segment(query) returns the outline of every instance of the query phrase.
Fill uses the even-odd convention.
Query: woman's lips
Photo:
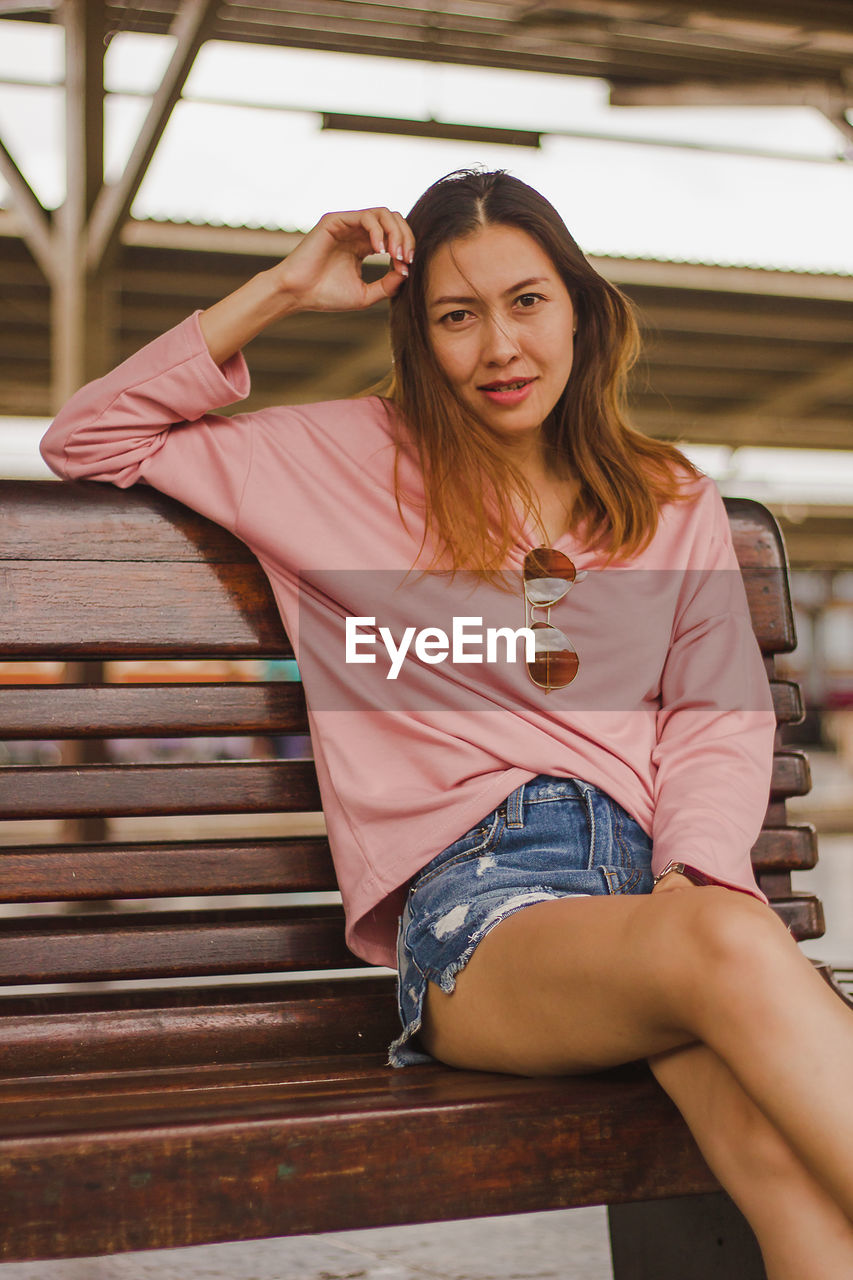
[[[515,405],[526,399],[534,384],[535,379],[518,379],[498,381],[480,386],[479,389],[492,403],[504,405]]]

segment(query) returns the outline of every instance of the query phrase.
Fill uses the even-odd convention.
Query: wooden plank
[[[393,978],[366,976],[355,970],[345,979],[212,987],[97,992],[91,995],[14,997],[0,1000],[0,1077],[48,1076],[54,1078],[67,1073],[173,1068],[183,1066],[310,1059],[329,1055],[382,1054],[399,1032]]]
[[[5,740],[106,737],[158,737],[182,735],[308,733],[308,722],[304,694],[298,682],[248,682],[103,685],[66,686],[26,684],[0,685],[0,734]],[[778,722],[797,723],[804,717],[799,687],[791,681],[771,680],[771,689]]]
[[[0,848],[0,895],[5,902],[47,902],[98,899],[120,899],[262,893],[334,891],[337,886],[327,840],[322,837],[285,837],[270,839],[142,842]]]
[[[256,735],[309,732],[304,693],[298,682],[256,682],[194,683],[61,686],[51,685],[28,685],[0,686],[0,734],[5,739],[33,739],[107,737],[167,737],[189,735]]]
[[[8,818],[29,818],[231,813],[317,811],[322,808],[313,761],[302,760],[276,761],[142,765],[96,765],[44,767],[15,766],[0,769],[0,816]]]
[[[83,481],[73,482],[0,480],[0,560],[123,562],[139,563],[185,561],[200,564],[252,564],[256,560],[246,545],[229,532],[170,497],[142,484],[125,491],[108,484]]]
[[[341,907],[278,907],[173,913],[125,912],[107,915],[32,917],[0,919],[0,982],[5,985],[273,972],[352,967],[362,963],[345,947]]]
[[[57,486],[48,482],[0,482],[0,540],[7,607],[0,618],[0,655],[39,656],[128,655],[179,650],[184,653],[280,653],[289,651],[265,575],[247,548],[230,534],[179,504],[142,486],[128,492],[97,484]],[[792,614],[784,579],[785,555],[777,525],[756,502],[729,499],[727,503],[756,632],[765,653],[786,652],[795,646]],[[161,570],[163,560],[174,562],[168,576]]]
[[[760,833],[752,852],[752,861],[756,872],[785,872],[809,870],[816,865],[818,858],[816,833],[814,827],[810,824],[781,828],[766,828]]]
[[[724,502],[729,519],[733,542],[743,577],[754,628],[764,654],[790,652],[797,646],[791,598],[787,578],[787,557],[779,526],[767,509],[757,502],[747,499],[725,498]]]
[[[262,840],[216,840],[185,843],[164,841],[147,843],[11,847],[0,850],[0,876],[3,901],[14,902],[144,898],[245,893],[330,891],[337,887],[327,841],[321,837],[285,837]],[[817,861],[816,833],[812,824],[792,827],[764,829],[752,850],[753,865],[758,873],[801,871],[813,868]]]
[[[774,756],[771,784],[771,800],[776,801],[793,796],[807,795],[811,788],[811,777],[807,755],[802,750],[784,749],[776,752]],[[774,822],[770,825],[785,825]]]
[[[157,814],[319,811],[321,805],[313,761],[274,761],[145,765],[15,766],[0,770],[0,814],[10,819],[86,816],[141,816]],[[801,751],[783,750],[774,757],[771,791],[773,800],[808,794],[811,784],[807,758]]]
[[[160,814],[318,811],[321,807],[313,760],[141,765],[15,766],[0,770],[0,815],[9,818],[44,818],[100,815],[105,816],[140,816]],[[808,794],[812,784],[806,755],[800,751],[786,750],[775,753],[770,794],[773,800]]]
[[[186,564],[176,562],[165,575],[162,564],[146,563],[108,566],[95,562],[46,562],[42,564],[8,561],[2,566],[4,609],[0,615],[0,656],[47,657],[213,656],[231,654],[247,656],[293,656],[275,607],[268,581],[259,566]]]
[[[774,909],[798,941],[822,937],[825,932],[825,920],[822,904],[816,896],[811,894],[796,894],[788,898],[774,900],[772,904]]]
[[[259,565],[203,564],[174,563],[166,576],[160,563],[47,562],[7,561],[3,566],[4,595],[9,607],[0,617],[0,657],[142,656],[160,654],[174,656],[229,654],[283,656],[293,654],[280,620],[271,603],[271,589]],[[747,568],[743,574],[755,631],[764,653],[788,652],[796,646],[792,617],[777,610],[784,580],[781,570]]]
[[[646,1072],[621,1071],[594,1077],[537,1080],[424,1067],[401,1072],[378,1069],[372,1086],[364,1078],[356,1089],[336,1070],[333,1079],[318,1078],[313,1087],[246,1089],[237,1084],[183,1121],[151,1123],[145,1099],[139,1104],[146,1128],[134,1119],[135,1096],[130,1092],[121,1115],[94,1129],[81,1105],[73,1131],[0,1140],[0,1174],[6,1199],[2,1258],[58,1257],[429,1220],[638,1199],[716,1189],[716,1185],[674,1107]],[[409,1177],[400,1178],[399,1152],[418,1153]],[[196,1069],[188,1078],[191,1096],[204,1086]],[[46,1196],[52,1229],[44,1230]]]
[[[800,724],[804,718],[805,710],[802,695],[799,685],[792,681],[776,679],[771,679],[770,683],[774,708],[777,720],[780,724]]]

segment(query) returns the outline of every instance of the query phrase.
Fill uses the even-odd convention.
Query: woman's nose
[[[518,355],[520,350],[518,340],[510,324],[494,318],[490,318],[485,327],[483,343],[483,357],[486,363],[498,365],[503,365],[508,363]]]

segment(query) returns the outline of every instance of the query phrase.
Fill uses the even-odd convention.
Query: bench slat
[[[85,738],[135,736],[169,737],[178,735],[308,733],[308,725],[304,694],[301,684],[281,681],[269,682],[197,683],[57,686],[19,685],[0,687],[0,722],[4,739]]]
[[[790,929],[793,936],[799,941],[818,938],[825,934],[825,920],[822,904],[814,894],[797,893],[788,898],[775,898],[772,905],[776,912]]]
[[[818,857],[816,831],[812,824],[801,824],[796,826],[778,828],[766,827],[760,832],[752,851],[753,865],[758,872],[785,872],[810,870],[816,865]]]
[[[177,1119],[156,1124],[143,1097],[137,1112],[131,1075],[123,1108],[111,1126],[88,1127],[85,1105],[76,1109],[76,1131],[0,1140],[0,1172],[5,1172],[3,1259],[57,1257],[241,1239],[639,1199],[717,1189],[673,1104],[644,1069],[565,1079],[531,1079],[429,1068],[402,1073],[377,1069],[374,1082],[361,1071],[351,1083],[335,1062],[330,1075],[318,1063],[315,1082],[269,1082],[259,1096],[236,1081],[230,1091],[218,1090],[206,1112],[200,1097],[190,1119],[181,1121],[177,1096],[171,1096]],[[399,1162],[389,1154],[417,1152],[417,1177],[401,1177]],[[205,1084],[196,1068],[185,1081],[194,1097]],[[50,1233],[44,1230],[46,1188],[49,1195]]]
[[[368,976],[355,969],[347,978],[261,984],[109,991],[96,994],[13,997],[0,1000],[3,1035],[0,1039],[0,1077],[55,1076],[70,1072],[140,1069],[291,1059],[302,1060],[335,1054],[382,1053],[400,1032],[392,976]]]
[[[292,657],[292,650],[273,602],[270,586],[259,565],[175,563],[167,567],[157,563],[46,562],[8,561],[3,562],[4,607],[0,614],[0,657],[43,658],[170,656],[179,657],[228,655]]]
[[[26,902],[200,895],[329,891],[337,888],[328,842],[324,837],[281,837],[272,839],[140,842],[78,845],[46,845],[0,849],[0,898],[7,902]]]
[[[246,547],[226,531],[144,485],[123,492],[94,482],[59,486],[50,482],[20,483],[0,481],[0,555],[4,560],[6,606],[0,616],[0,656],[34,657],[137,656],[157,654],[195,656],[223,654],[268,655],[290,653],[266,577]],[[785,580],[785,554],[777,529],[759,503],[726,499],[735,544],[741,563],[754,626],[764,653],[788,652],[795,647],[793,617]]]
[[[174,735],[308,733],[305,697],[300,683],[276,682],[98,685],[24,685],[0,686],[0,722],[4,739],[87,738],[133,736],[165,737]],[[776,679],[770,682],[778,722],[795,724],[802,719],[803,707],[797,684]]]
[[[154,913],[150,912],[87,916],[29,917],[0,920],[0,984],[20,984],[271,972],[356,967],[362,964],[344,945],[342,909],[334,907],[276,907],[221,911]],[[822,936],[825,926],[821,904],[811,893],[776,898],[772,906],[799,940]]]
[[[324,837],[281,837],[272,839],[141,842],[69,845],[38,845],[0,849],[0,883],[4,902],[30,902],[96,899],[122,899],[247,893],[332,891],[337,888],[328,842]],[[815,827],[805,824],[782,828],[764,828],[751,852],[757,872],[786,872],[812,869],[817,860]]]
[[[776,801],[794,796],[806,795],[811,789],[811,776],[807,755],[800,750],[790,749],[782,749],[775,752],[774,756],[771,783],[771,800]]]
[[[11,766],[0,770],[0,814],[8,818],[50,818],[99,815],[110,816],[316,811],[321,807],[313,760],[277,761],[143,765]],[[779,751],[774,757],[771,794],[774,799],[807,794],[811,784],[807,759],[801,751]]]
[[[0,480],[0,560],[121,563],[153,562],[250,565],[257,562],[247,546],[223,528],[145,484],[123,492],[106,483],[35,481],[22,486],[18,481]]]
[[[317,907],[285,907],[162,913],[132,912],[103,915],[33,917],[0,919],[0,984],[18,984],[252,973],[356,967],[364,965],[345,947],[342,908],[331,906]]]
[[[162,563],[3,561],[5,606],[0,618],[0,657],[51,658],[242,655],[247,656],[292,656],[292,650],[272,601],[270,586],[259,565],[172,563],[165,574]],[[794,637],[780,613],[785,583],[781,571],[758,569],[743,571],[754,631],[764,654],[786,653],[794,647]]]
[[[801,690],[795,682],[770,678],[770,685],[773,698],[773,705],[777,720],[781,724],[799,724],[805,719],[805,710]]]
[[[15,766],[0,769],[0,815],[10,818],[57,818],[95,815],[110,816],[315,811],[322,809],[313,760],[276,761],[137,765]]]

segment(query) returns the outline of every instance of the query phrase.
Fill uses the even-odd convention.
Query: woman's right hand
[[[271,271],[281,293],[292,302],[294,310],[327,311],[344,311],[364,309],[396,293],[408,274],[408,266],[414,255],[414,238],[403,216],[382,207],[369,209],[325,214],[291,254]],[[367,283],[362,279],[362,265],[367,255],[387,253],[391,256],[391,267],[377,280]]]
[[[287,258],[269,270],[262,271],[238,289],[200,314],[201,331],[213,359],[221,365],[276,319],[301,311],[344,311],[364,309],[395,294],[405,280],[414,251],[414,237],[403,216],[384,208],[325,214]],[[366,284],[361,275],[362,262],[369,254],[389,252],[392,267],[379,279]]]

